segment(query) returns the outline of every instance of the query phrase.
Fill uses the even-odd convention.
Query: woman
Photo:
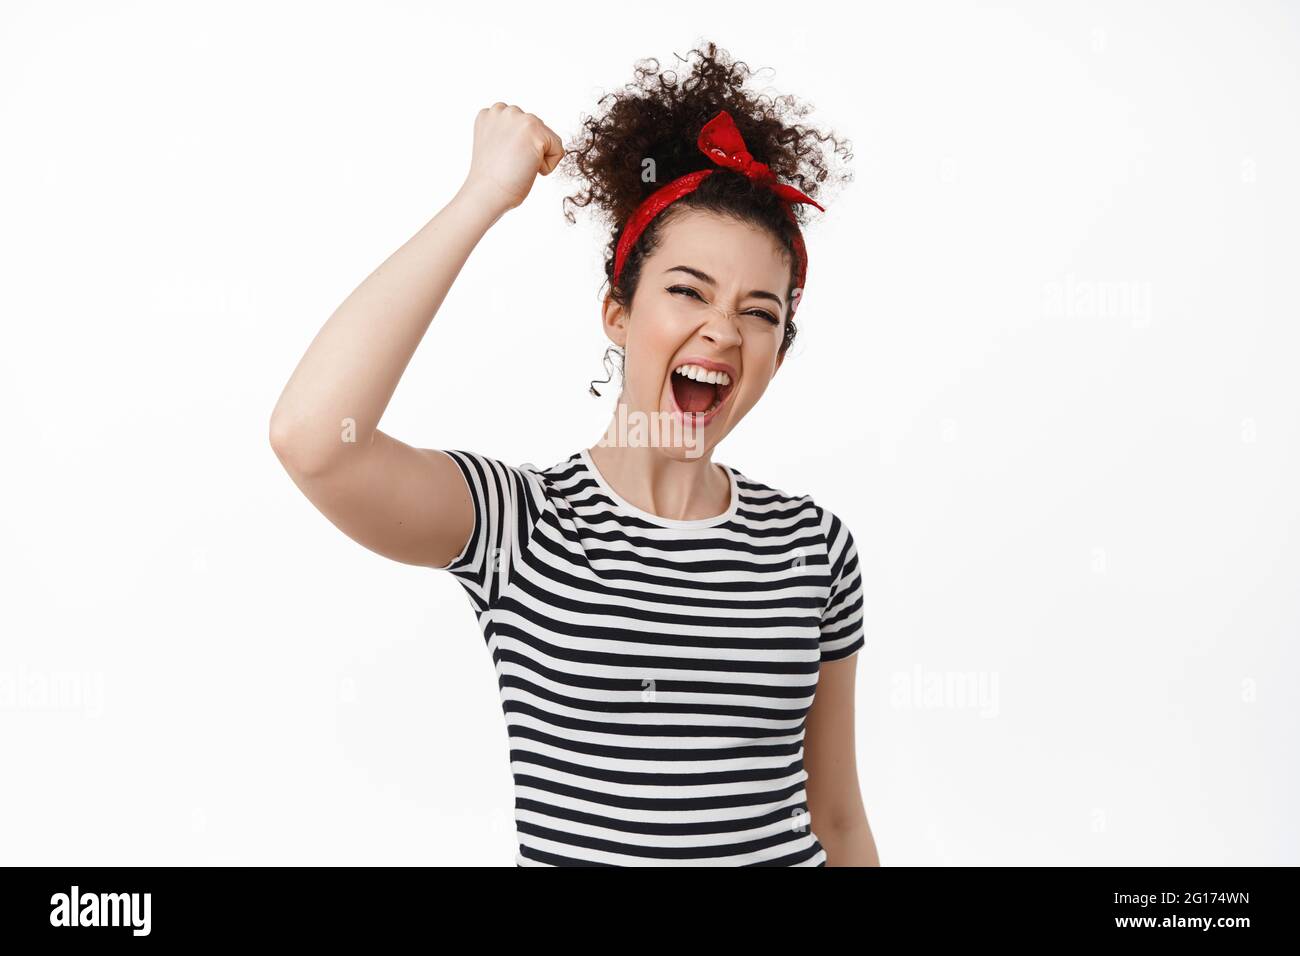
[[[829,138],[778,118],[794,101],[754,97],[741,87],[747,68],[708,43],[683,82],[650,61],[569,149],[535,116],[501,101],[477,114],[470,172],[452,201],[357,288],[324,326],[290,379],[271,419],[271,444],[295,482],[319,510],[360,544],[397,561],[447,570],[465,587],[494,660],[511,743],[520,865],[876,865],[879,861],[860,795],[854,751],[854,667],[863,639],[862,585],[853,538],[841,520],[807,496],[789,495],[712,460],[713,450],[760,399],[792,343],[806,260],[795,207],[817,203],[786,178],[812,189],[827,175],[820,145]],[[476,241],[562,161],[588,188],[568,201],[601,209],[612,222],[602,322],[624,375],[617,410],[604,439],[547,467],[515,466],[474,451],[411,448],[376,428],[397,382]]]

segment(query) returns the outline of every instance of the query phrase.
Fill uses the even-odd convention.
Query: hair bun
[[[825,182],[836,172],[835,181],[846,183],[853,179],[850,168],[833,168],[830,160],[837,156],[846,161],[852,158],[851,142],[795,122],[812,109],[789,94],[774,97],[748,91],[744,84],[755,72],[710,41],[676,59],[690,66],[684,77],[674,70],[661,70],[657,58],[642,59],[634,65],[635,81],[599,100],[597,115],[583,116],[581,133],[567,144],[560,168],[563,174],[582,183],[584,188],[562,200],[567,221],[575,222],[573,209],[593,206],[616,229],[655,188],[681,175],[711,166],[696,144],[700,130],[722,108],[730,113],[755,159],[767,164],[778,178],[817,200]],[[829,160],[824,144],[832,143]]]

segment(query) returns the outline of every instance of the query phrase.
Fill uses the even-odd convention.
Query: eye
[[[706,300],[692,287],[678,285],[669,288],[665,290],[672,294],[680,294],[684,293],[702,302]],[[748,311],[744,314],[751,314],[760,316],[767,320],[770,324],[779,325],[781,320],[766,310],[762,309],[753,309]]]

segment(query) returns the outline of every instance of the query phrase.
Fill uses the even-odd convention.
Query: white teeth
[[[674,369],[675,373],[694,380],[721,385],[729,385],[731,381],[730,377],[726,372],[707,370],[699,366],[691,364],[687,364]]]

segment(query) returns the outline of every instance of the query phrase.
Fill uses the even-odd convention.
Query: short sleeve
[[[438,449],[457,465],[467,485],[474,512],[473,530],[462,551],[447,564],[435,569],[449,571],[465,588],[480,611],[494,604],[509,581],[511,572],[536,527],[545,499],[541,476],[532,465],[516,467],[491,457],[470,451]]]
[[[824,663],[848,658],[865,645],[863,584],[855,541],[847,526],[834,513],[822,508],[822,528],[827,544],[827,558],[831,585],[820,623],[820,661]]]

